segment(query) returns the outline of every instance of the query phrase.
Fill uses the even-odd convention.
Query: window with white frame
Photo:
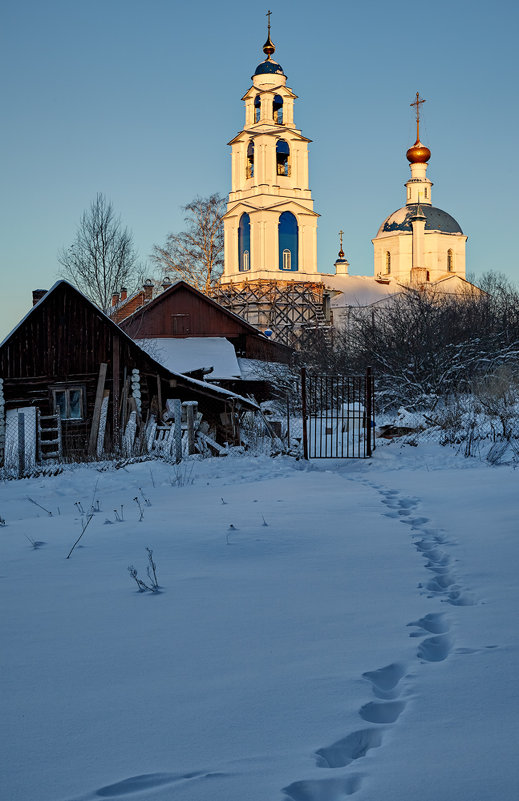
[[[84,385],[68,385],[64,386],[57,386],[52,388],[54,412],[58,414],[62,420],[75,420],[79,421],[85,419],[85,389]]]

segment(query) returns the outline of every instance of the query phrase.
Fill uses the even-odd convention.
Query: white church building
[[[353,307],[365,307],[381,301],[409,286],[454,293],[474,288],[466,279],[465,252],[467,237],[453,216],[432,205],[432,183],[426,174],[431,152],[420,140],[420,106],[424,102],[417,93],[415,102],[417,131],[416,142],[407,151],[411,174],[405,185],[405,204],[385,218],[373,240],[374,258],[373,276],[351,276],[342,245],[332,273],[317,271],[317,219],[309,184],[308,140],[294,123],[294,102],[298,97],[287,85],[287,79],[281,65],[272,58],[276,48],[271,41],[269,20],[267,40],[263,48],[266,58],[257,67],[252,78],[252,85],[244,95],[245,117],[243,129],[230,141],[232,157],[232,185],[224,218],[225,260],[221,282],[222,290],[272,282],[289,286],[297,284],[321,285],[324,292],[330,297],[334,325],[340,326],[343,310]]]

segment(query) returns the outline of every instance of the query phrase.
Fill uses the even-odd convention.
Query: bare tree
[[[101,308],[105,310],[109,307],[112,293],[125,286],[131,291],[139,285],[142,277],[131,233],[128,229],[123,227],[120,217],[116,217],[112,203],[102,194],[98,193],[90,208],[83,213],[77,231],[75,240],[70,247],[62,249],[58,255],[58,260],[62,266],[62,276],[69,279],[88,297]]]
[[[187,229],[177,234],[169,234],[164,247],[156,246],[151,257],[154,263],[162,269],[172,273],[176,279],[182,279],[199,290],[207,293],[220,277],[223,269],[224,240],[222,219],[225,212],[225,199],[217,193],[205,198],[198,197],[183,207]]]

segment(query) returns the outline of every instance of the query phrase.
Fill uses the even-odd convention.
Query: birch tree
[[[186,229],[179,233],[169,235],[164,246],[155,245],[151,258],[157,267],[170,274],[173,280],[182,279],[204,293],[208,293],[213,285],[218,281],[222,273],[224,261],[224,242],[222,218],[225,212],[225,199],[217,193],[205,198],[198,197],[183,207]]]
[[[103,310],[108,309],[112,293],[118,291],[124,286],[131,292],[139,285],[142,279],[142,274],[133,242],[133,236],[116,215],[112,204],[103,194],[98,193],[91,206],[82,214],[74,242],[68,247],[61,250],[58,254],[58,260],[62,267],[61,276],[69,280],[81,291]]]

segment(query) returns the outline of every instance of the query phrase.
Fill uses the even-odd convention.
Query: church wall
[[[450,248],[453,252],[454,269],[451,272],[465,278],[465,247],[466,237],[462,236],[436,233],[426,234],[426,266],[430,272],[430,280],[437,280],[448,275],[448,261],[447,254]]]
[[[447,253],[450,248],[453,252],[454,266],[453,273],[465,278],[465,247],[466,237],[457,235],[426,231],[424,238],[424,264],[418,266],[423,266],[429,271],[429,281],[435,281],[446,276],[448,272]],[[391,278],[401,281],[408,282],[412,266],[412,234],[401,234],[393,236],[389,236],[373,240],[374,248],[374,276],[386,275],[386,251],[391,253]]]

